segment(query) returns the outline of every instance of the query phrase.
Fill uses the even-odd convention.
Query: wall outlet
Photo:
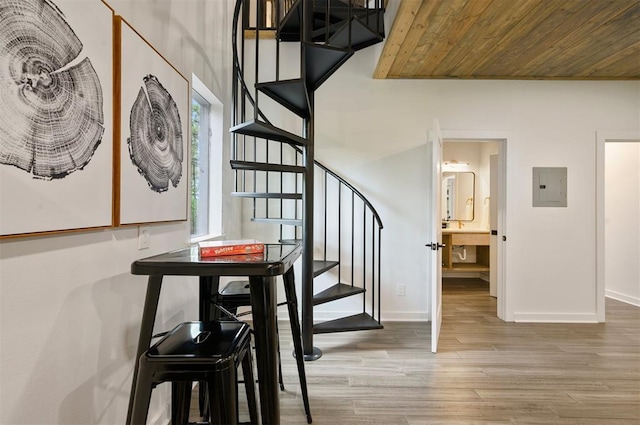
[[[142,226],[138,228],[138,250],[148,249],[150,246],[150,232],[148,227],[142,227]]]
[[[405,285],[403,284],[397,284],[396,288],[396,292],[397,296],[405,296]]]

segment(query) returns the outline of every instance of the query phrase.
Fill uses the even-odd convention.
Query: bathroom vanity
[[[453,271],[476,272],[485,272],[489,271],[490,257],[489,253],[490,237],[489,231],[485,231],[473,229],[466,229],[443,229],[442,234],[442,238],[444,246],[442,253],[442,272]],[[456,262],[453,253],[453,246],[475,246],[476,252],[476,261],[472,263],[470,262]]]

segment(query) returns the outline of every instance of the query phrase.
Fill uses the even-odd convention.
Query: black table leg
[[[212,309],[212,304],[217,304],[217,301],[219,289],[219,276],[201,276],[199,279],[199,320],[204,322],[219,319],[221,314],[218,309]],[[206,389],[207,383],[204,381],[200,381],[198,386],[199,400],[199,412],[201,417],[204,417],[206,397]]]
[[[258,376],[262,424],[267,425],[280,425],[278,378],[278,367],[277,354],[278,336],[276,326],[276,311],[277,307],[275,277],[250,276],[250,286],[253,324],[256,350],[256,359]]]
[[[126,424],[131,425],[131,417],[133,406],[135,389],[139,365],[139,359],[150,346],[157,310],[162,284],[163,275],[151,275],[148,280],[147,289],[141,322],[138,344],[134,364],[134,369],[131,388]]]
[[[199,321],[209,321],[221,318],[221,313],[218,309],[212,308],[212,304],[217,304],[220,276],[201,276],[199,279]]]
[[[307,387],[306,374],[305,370],[303,349],[302,344],[300,323],[298,318],[297,299],[295,288],[295,280],[293,266],[284,274],[283,278],[287,302],[289,316],[294,346],[294,352],[296,359],[301,388],[303,402],[307,419],[307,423],[312,423]]]

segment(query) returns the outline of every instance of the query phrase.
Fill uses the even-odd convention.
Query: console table
[[[143,311],[127,417],[127,424],[131,425],[131,412],[133,401],[133,389],[138,375],[138,359],[150,346],[163,277],[168,275],[195,276],[200,277],[199,294],[199,320],[210,320],[217,317],[220,313],[211,309],[211,299],[217,295],[220,276],[245,276],[249,278],[251,296],[253,324],[255,336],[257,370],[258,374],[262,424],[280,425],[277,353],[278,337],[276,323],[276,276],[283,275],[286,284],[293,286],[293,265],[302,252],[300,244],[266,244],[264,254],[254,254],[220,257],[200,258],[198,247],[193,246],[135,261],[131,266],[131,273],[135,275],[149,275]],[[303,356],[301,341],[293,341],[296,348],[296,355]]]

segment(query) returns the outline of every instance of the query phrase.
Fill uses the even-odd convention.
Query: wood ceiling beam
[[[405,0],[401,2],[391,30],[388,36],[381,55],[373,75],[374,79],[382,79],[386,78],[392,65],[412,26],[423,0]]]

